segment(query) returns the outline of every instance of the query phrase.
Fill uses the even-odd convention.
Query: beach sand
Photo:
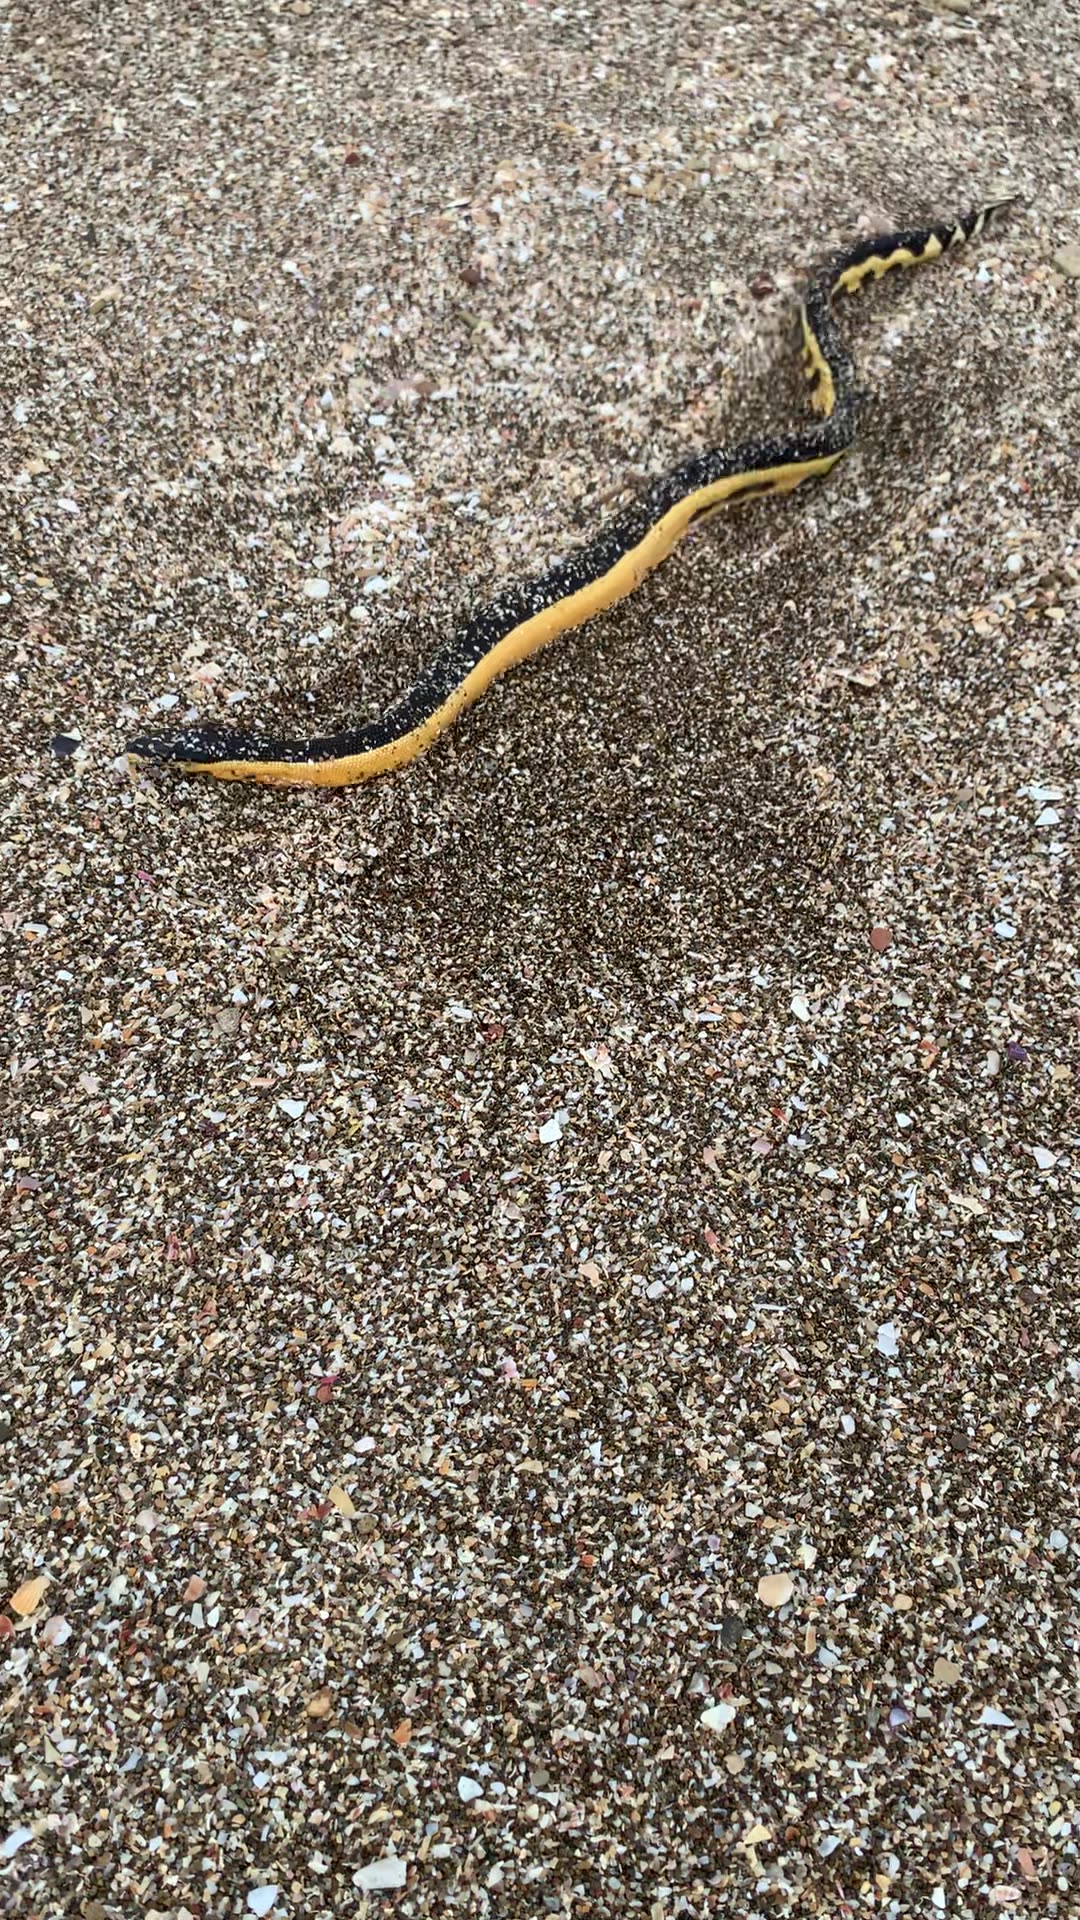
[[[1077,1631],[1076,880],[1080,35],[1068,4],[622,5],[77,4],[16,0],[0,13],[0,393],[3,410],[5,1177],[0,1631],[5,1637],[0,1903],[23,1920],[208,1920],[252,1913],[638,1917],[1075,1912]],[[1009,187],[1022,201],[987,239],[841,308],[868,397],[857,451],[824,483],[715,521],[626,604],[509,676],[420,763],[373,787],[314,794],[128,776],[124,740],[192,714],[324,729],[379,711],[460,617],[516,576],[544,567],[683,453],[806,417],[793,317],[805,269],[860,231],[958,212]]]

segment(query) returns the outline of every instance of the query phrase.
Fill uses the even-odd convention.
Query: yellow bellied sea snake
[[[788,492],[807,478],[827,472],[854,443],[859,403],[854,364],[837,331],[830,301],[836,291],[854,291],[893,268],[927,262],[980,233],[992,213],[1011,202],[1003,199],[949,222],[869,237],[834,257],[816,272],[805,290],[801,311],[806,372],[820,422],[803,431],[697,454],[647,485],[637,502],[546,575],[512,586],[466,622],[437,653],[409,691],[379,718],[356,728],[313,738],[289,738],[267,726],[241,730],[218,724],[191,724],[169,734],[141,734],[127,748],[132,760],[231,780],[249,780],[278,785],[347,785],[399,768],[423,753],[498,676],[549,642],[625,598],[669,554],[690,527],[701,524],[725,504],[755,495]]]

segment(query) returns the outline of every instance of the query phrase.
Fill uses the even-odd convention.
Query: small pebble
[[[735,1612],[722,1616],[720,1637],[722,1646],[726,1649],[733,1650],[737,1647],[748,1631],[745,1620]]]
[[[778,1609],[784,1606],[791,1598],[794,1592],[794,1584],[789,1574],[782,1572],[764,1576],[759,1580],[757,1590],[759,1600],[769,1608]]]
[[[731,1703],[723,1701],[704,1710],[700,1717],[701,1724],[710,1731],[723,1732],[735,1719],[738,1711]]]
[[[360,1868],[354,1878],[354,1882],[363,1892],[389,1891],[405,1887],[407,1883],[407,1863],[405,1859],[395,1855],[387,1855]]]
[[[12,1595],[8,1603],[13,1612],[25,1617],[32,1615],[40,1604],[50,1583],[46,1574],[34,1577],[20,1585]]]

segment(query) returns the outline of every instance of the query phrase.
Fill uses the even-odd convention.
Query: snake
[[[217,723],[184,725],[172,733],[141,733],[126,748],[134,770],[146,765],[233,781],[244,780],[279,786],[346,786],[401,768],[425,752],[501,675],[556,639],[627,598],[692,529],[700,527],[724,507],[754,497],[785,493],[832,468],[854,445],[863,395],[833,312],[833,295],[855,292],[895,268],[920,265],[979,235],[993,215],[1016,199],[1011,195],[944,222],[874,234],[833,255],[807,279],[800,308],[803,359],[811,407],[820,418],[785,436],[758,438],[692,455],[643,486],[637,499],[589,540],[541,575],[509,586],[467,620],[432,657],[413,685],[380,716],[360,726],[311,737],[288,737],[268,724],[241,729]]]

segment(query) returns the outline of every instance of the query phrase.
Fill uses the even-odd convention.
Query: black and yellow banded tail
[[[836,255],[811,278],[801,308],[805,365],[819,422],[786,437],[760,439],[694,456],[649,484],[638,501],[581,548],[543,575],[508,589],[466,623],[439,651],[409,691],[381,717],[358,728],[307,739],[278,736],[269,725],[245,731],[211,723],[137,737],[128,748],[132,760],[232,780],[252,780],[269,784],[337,786],[363,781],[406,764],[423,753],[496,678],[543,646],[626,597],[664,560],[691,526],[700,525],[725,505],[761,494],[788,492],[807,478],[828,472],[854,440],[859,398],[853,361],[838,332],[831,304],[836,291],[852,292],[894,268],[921,264],[978,235],[994,212],[1011,203],[1003,199],[950,222],[873,236]]]

